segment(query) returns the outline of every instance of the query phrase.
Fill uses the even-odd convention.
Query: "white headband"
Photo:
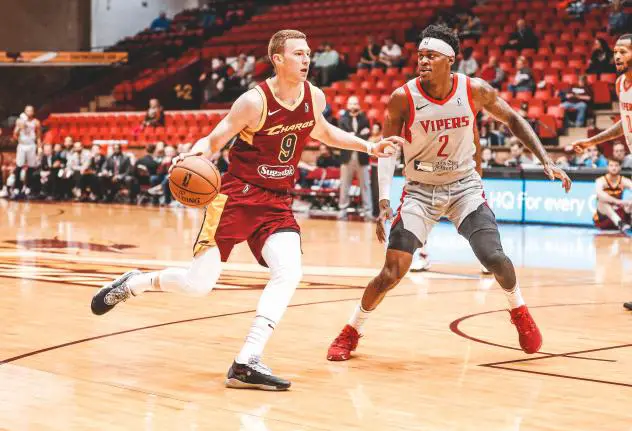
[[[426,37],[420,43],[418,48],[419,50],[424,49],[432,50],[440,53],[447,56],[455,56],[455,52],[453,48],[449,44],[442,40],[436,38],[432,38]]]

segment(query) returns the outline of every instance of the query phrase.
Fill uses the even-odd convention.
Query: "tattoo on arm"
[[[486,110],[495,118],[508,126],[511,131],[522,143],[527,148],[544,164],[551,161],[539,138],[528,122],[501,98],[497,94],[496,90],[487,83],[479,79],[473,79],[472,81],[475,85],[476,96],[481,106]]]

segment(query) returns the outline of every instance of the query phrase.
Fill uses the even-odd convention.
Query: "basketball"
[[[176,165],[170,174],[169,179],[169,186],[172,194],[176,200],[186,206],[193,207],[204,207],[215,198],[219,191],[221,183],[220,174],[214,164],[206,158],[201,156],[193,156],[186,158]]]

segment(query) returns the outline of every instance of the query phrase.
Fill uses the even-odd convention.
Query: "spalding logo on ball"
[[[184,159],[174,167],[169,176],[169,187],[176,200],[186,206],[193,207],[206,207],[217,195],[221,186],[221,179],[220,174],[215,165],[209,160],[202,156],[192,156]]]

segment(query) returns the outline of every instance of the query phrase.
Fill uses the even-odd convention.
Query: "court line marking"
[[[493,368],[548,376],[553,377],[597,383],[628,387],[632,387],[632,384],[613,381],[604,380],[539,371],[502,366],[513,363],[528,362],[545,359],[560,357],[607,362],[618,362],[613,360],[575,356],[585,353],[590,353],[623,348],[628,347],[632,347],[632,343],[564,353],[559,353],[537,352],[543,356],[524,358],[513,360],[480,364],[478,365],[482,367]],[[483,315],[501,312],[507,310],[493,310],[464,316],[452,322],[449,327],[452,332],[461,337],[480,343],[498,347],[507,348],[514,350],[522,350],[490,342],[467,334],[459,329],[459,324],[465,320]],[[541,308],[564,307],[596,305],[608,305],[619,304],[619,302],[595,302],[589,303],[553,304],[529,307],[532,308]]]

